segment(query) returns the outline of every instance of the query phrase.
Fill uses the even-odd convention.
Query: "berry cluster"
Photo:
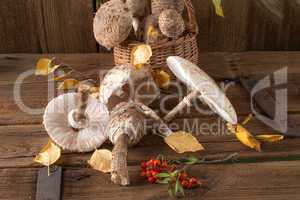
[[[141,162],[141,173],[140,175],[146,178],[148,182],[152,184],[157,183],[169,184],[174,185],[178,180],[180,184],[184,189],[191,189],[202,185],[201,181],[194,177],[189,177],[185,171],[183,170],[178,170],[176,165],[170,164],[167,160],[157,159],[152,159],[154,158],[150,159],[151,160]]]

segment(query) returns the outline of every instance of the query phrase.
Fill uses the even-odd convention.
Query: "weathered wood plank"
[[[300,161],[294,161],[292,162],[273,162],[246,164],[220,165],[204,165],[192,167],[190,173],[207,181],[205,187],[192,190],[186,193],[186,199],[222,200],[229,199],[240,200],[249,198],[254,200],[269,199],[275,200],[292,199],[297,199],[300,194],[300,185],[299,181],[300,175]],[[166,186],[147,184],[139,175],[139,167],[129,167],[132,185],[129,187],[120,187],[111,183],[109,176],[88,168],[68,168],[64,170],[64,185],[63,198],[67,200],[70,199],[127,199],[171,199],[168,195]],[[20,168],[18,169],[13,168],[9,169],[0,169],[0,187],[1,199],[13,199],[15,200],[34,199],[35,191],[36,187],[35,183],[37,176],[37,168]]]
[[[36,31],[37,27],[35,21],[36,19],[33,9],[32,0],[18,0],[14,1],[8,0],[2,0],[0,3],[0,38],[0,53],[10,53],[25,52],[36,53],[41,52],[41,48],[39,44],[37,32]]]
[[[298,0],[288,0],[290,1],[285,1],[286,5],[285,6],[285,16],[283,28],[283,33],[285,37],[284,42],[284,49],[289,50],[298,50],[300,45],[300,41],[299,37],[295,37],[295,35],[299,35],[300,33],[300,24],[298,20],[300,16],[300,1]]]
[[[64,1],[56,0],[18,0],[13,2],[8,0],[3,0],[0,4],[1,9],[0,20],[0,27],[1,31],[0,36],[0,53],[46,53],[50,52],[63,53],[79,53],[97,52],[97,47],[96,42],[93,37],[92,29],[93,11],[93,0],[68,0]]]
[[[27,124],[32,124],[41,123],[42,119],[43,110],[47,104],[54,96],[48,96],[48,84],[44,82],[42,83],[25,83],[21,85],[19,93],[20,93],[20,100],[14,94],[13,85],[0,86],[0,94],[2,97],[0,100],[0,111],[6,115],[0,115],[0,125]],[[240,116],[244,116],[251,113],[250,98],[246,91],[238,84],[229,88],[226,93]],[[183,98],[185,94],[181,96],[173,97],[168,97],[165,102],[161,100],[167,95],[163,95],[160,99],[153,103],[152,107],[155,109],[160,108],[161,114],[164,114],[171,109]],[[289,100],[288,105],[288,111],[291,113],[300,113],[300,106],[298,102],[299,90],[299,85],[292,84],[290,87],[291,88],[288,96]],[[207,107],[202,105],[200,101],[195,106],[177,116],[178,118],[189,117],[203,117],[206,116],[200,113],[201,109],[208,110]],[[38,113],[34,113],[27,109],[34,109]],[[53,89],[55,89],[55,85],[53,85]],[[40,109],[39,111],[35,109]]]
[[[195,0],[193,1],[196,12],[199,28],[199,34],[198,41],[201,52],[214,51],[246,51],[248,46],[246,38],[248,37],[247,24],[248,26],[249,4],[250,0],[223,0],[222,5],[223,5],[225,18],[220,17],[216,15],[211,1],[203,0]]]
[[[248,50],[281,50],[283,47],[282,28],[284,21],[284,2],[286,1],[280,0],[257,0],[255,1],[251,1],[250,11],[249,15],[248,28],[248,35],[249,45]]]
[[[300,139],[287,139],[275,144],[263,144],[263,153],[258,153],[242,145],[226,128],[225,124],[216,118],[205,118],[177,119],[170,125],[175,131],[180,129],[194,133],[207,150],[194,154],[195,156],[204,155],[219,155],[238,152],[243,159],[254,158],[257,160],[271,160],[279,158],[284,159],[300,159]],[[47,142],[49,137],[41,125],[19,125],[15,126],[0,126],[0,168],[15,167],[22,167],[37,166],[32,159],[41,149]],[[174,158],[182,157],[182,155],[177,154],[167,146],[159,136],[152,135],[148,135],[136,146],[129,151],[128,161],[132,166],[145,158],[159,154],[167,155]],[[58,164],[65,166],[87,166],[86,162],[91,155],[90,153],[84,154],[73,154],[66,151]],[[246,126],[254,135],[261,134],[276,133],[276,132],[255,119]],[[112,147],[108,142],[100,148],[106,148],[111,149]],[[299,119],[299,115],[293,116]],[[149,126],[149,134],[152,128]],[[299,120],[298,125],[300,126]]]
[[[39,36],[40,45],[43,53],[81,53],[96,52],[96,42],[93,37],[92,29],[93,13],[93,0],[67,0],[63,1],[57,0],[40,0],[38,1],[34,1],[37,15],[37,32]]]

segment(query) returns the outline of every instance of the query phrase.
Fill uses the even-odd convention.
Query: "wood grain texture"
[[[17,0],[13,2],[9,0],[1,0],[0,5],[1,10],[0,17],[0,53],[86,53],[107,52],[97,44],[92,33],[92,28],[93,14],[101,1],[91,0]],[[299,50],[300,46],[299,42],[300,24],[298,20],[299,16],[299,0],[223,0],[223,6],[225,18],[216,16],[212,2],[209,0],[193,0],[198,22],[200,33],[198,39],[201,52],[218,51],[272,50]]]
[[[36,53],[41,52],[41,48],[39,44],[38,37],[36,30],[37,28],[36,23],[36,17],[33,11],[33,2],[36,0],[18,0],[14,1],[8,0],[2,0],[0,3],[0,38],[0,53],[8,53],[27,52]]]
[[[213,5],[211,1],[203,0],[194,0],[193,2],[195,7],[199,28],[199,43],[200,51],[243,51],[247,49],[247,40],[248,34],[247,30],[249,7],[249,0],[224,0],[222,2],[225,18],[220,17],[216,15]]]
[[[93,37],[92,29],[93,13],[93,0],[67,0],[63,1],[55,0],[42,0],[34,2],[37,14],[37,23],[39,40],[41,44],[42,52],[45,53],[71,53],[82,52],[80,53],[95,52],[96,50],[96,43]]]
[[[195,156],[216,156],[238,152],[242,159],[251,159],[255,161],[285,159],[300,159],[300,139],[286,139],[280,142],[273,144],[266,144],[262,145],[263,153],[258,153],[244,146],[225,128],[225,124],[219,119],[215,117],[177,119],[169,126],[174,130],[182,130],[192,132],[198,139],[204,147],[205,151],[194,153]],[[49,137],[45,131],[42,125],[10,125],[10,126],[0,126],[0,168],[21,167],[35,167],[39,165],[33,162],[33,158],[47,142]],[[171,158],[179,158],[185,155],[192,155],[190,154],[178,154],[166,145],[161,137],[152,134],[150,125],[148,131],[149,135],[142,139],[140,143],[134,147],[129,149],[128,160],[129,165],[137,165],[143,159],[159,154],[167,155]],[[63,155],[58,164],[65,167],[72,166],[87,166],[87,161],[90,157],[92,153],[78,154],[74,154],[64,150]],[[261,134],[276,133],[276,132],[259,121],[255,119],[246,126],[249,131],[255,135]],[[101,148],[108,149],[112,149],[112,145],[107,141]],[[298,120],[298,126],[300,126],[299,114],[290,116]]]
[[[298,18],[299,20],[300,14],[300,1],[298,0],[291,0],[287,1],[284,2],[286,2],[285,7],[285,16],[283,28],[284,38],[284,49],[295,50],[299,49],[300,47],[300,40],[298,36],[300,32],[300,24]]]
[[[248,36],[249,40],[249,50],[279,50],[283,48],[283,40],[282,35],[284,19],[284,2],[286,1],[280,0],[258,0],[256,1],[252,1],[251,7],[250,17],[248,26],[249,34]]]
[[[80,52],[84,53],[97,51],[97,47],[96,42],[93,38],[92,28],[93,12],[93,0],[67,0],[63,1],[57,0],[31,0],[13,1],[5,0],[0,2],[1,11],[0,24],[1,33],[0,34],[0,53],[46,53],[50,52],[55,53],[71,53]]]
[[[192,190],[186,192],[186,199],[224,200],[231,199],[235,200],[248,199],[265,199],[280,200],[297,199],[300,195],[299,191],[300,187],[299,181],[300,175],[300,161],[294,161],[292,162],[273,162],[246,164],[220,165],[207,165],[195,166],[191,168],[190,173],[197,177],[204,179],[208,182],[205,187]],[[139,167],[129,167],[129,172],[132,178],[132,186],[128,187],[120,187],[111,183],[109,176],[91,169],[74,167],[65,169],[63,173],[64,177],[64,184],[63,199],[67,200],[72,199],[80,200],[87,199],[124,199],[128,200],[141,199],[171,199],[168,195],[166,186],[148,184],[139,175]],[[0,169],[0,187],[1,199],[13,199],[15,200],[34,199],[35,191],[35,183],[38,168],[20,168],[18,169],[13,168],[9,169]]]

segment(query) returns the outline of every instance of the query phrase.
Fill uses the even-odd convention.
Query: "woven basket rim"
[[[183,35],[175,40],[173,40],[165,41],[160,44],[148,44],[151,46],[152,50],[159,49],[163,47],[167,47],[177,45],[181,45],[182,42],[188,40],[192,39],[198,36],[196,35],[198,34],[190,32]],[[117,46],[117,48],[132,47],[133,47],[140,44],[144,44],[146,43],[136,40],[127,40]]]

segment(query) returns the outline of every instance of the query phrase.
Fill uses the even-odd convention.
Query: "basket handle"
[[[185,6],[186,6],[189,20],[189,25],[188,29],[189,28],[191,32],[195,33],[197,36],[198,32],[198,28],[197,19],[196,19],[194,7],[191,1],[192,0],[184,0]]]

